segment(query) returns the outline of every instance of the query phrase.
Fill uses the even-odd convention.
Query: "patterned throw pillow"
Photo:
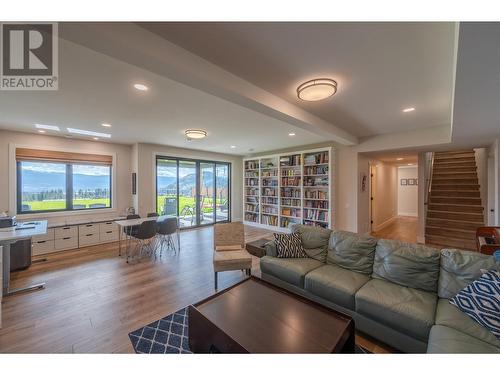
[[[299,233],[283,234],[274,233],[275,240],[277,249],[277,258],[308,258],[302,245],[301,238]]]
[[[463,289],[454,297],[449,302],[454,305],[468,315],[474,320],[488,329],[500,340],[500,272],[496,270],[491,270],[486,273]]]

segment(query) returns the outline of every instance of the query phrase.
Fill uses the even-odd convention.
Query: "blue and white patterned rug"
[[[136,353],[141,354],[192,354],[189,347],[189,328],[187,307],[139,329],[128,334]],[[371,354],[368,350],[356,345],[355,354]]]

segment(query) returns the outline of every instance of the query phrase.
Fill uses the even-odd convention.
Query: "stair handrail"
[[[427,153],[427,163],[426,163],[428,167],[427,169],[426,186],[424,203],[425,211],[425,218],[427,218],[427,216],[428,204],[431,192],[432,186],[433,169],[434,159],[434,152]]]

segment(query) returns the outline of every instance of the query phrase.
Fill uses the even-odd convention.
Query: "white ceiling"
[[[60,38],[59,51],[59,91],[0,91],[0,128],[36,132],[35,123],[58,125],[64,131],[60,133],[48,131],[47,134],[66,135],[66,127],[112,133],[111,142],[131,144],[137,142],[155,143],[232,154],[248,154],[250,149],[259,152],[280,148],[321,142],[325,140],[320,136],[182,84],[172,80],[109,57]],[[183,131],[189,128],[202,128],[208,132],[207,139],[187,142]],[[134,82],[145,82],[151,89],[146,92],[140,92],[132,88]],[[112,123],[112,129],[103,128],[100,123]],[[297,133],[294,137],[287,136],[289,132]],[[237,148],[231,149],[231,144]]]
[[[279,23],[270,23],[140,23],[141,26],[206,59],[228,71],[294,104],[359,137],[451,124],[451,108],[454,68],[455,23]],[[338,93],[330,99],[313,103],[301,101],[296,95],[296,87],[304,81],[320,77],[327,77],[338,80]],[[416,111],[409,113],[400,112],[404,107],[415,107]]]

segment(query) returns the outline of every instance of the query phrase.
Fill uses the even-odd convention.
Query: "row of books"
[[[261,218],[261,223],[266,225],[277,226],[278,224],[278,216],[274,216],[262,215]]]
[[[323,222],[319,222],[313,221],[304,220],[303,224],[305,225],[317,227],[327,228],[328,226],[328,224]]]
[[[324,175],[328,174],[328,166],[326,165],[323,165],[319,166],[305,166],[304,169],[304,175]]]
[[[299,208],[293,208],[283,207],[285,208],[281,208],[281,215],[286,216],[299,218],[302,216],[301,213],[301,209]]]
[[[259,167],[259,162],[257,161],[252,160],[250,161],[246,161],[245,164],[245,168],[246,170],[251,169],[258,169]]]
[[[265,204],[270,204],[277,205],[278,203],[278,198],[276,197],[262,197],[261,200],[262,203]]]
[[[281,182],[281,186],[285,187],[290,186],[299,186],[300,184],[301,178],[299,177],[282,177]]]
[[[246,178],[245,181],[245,186],[257,186],[259,185],[259,181],[258,178]]]
[[[263,179],[262,182],[262,186],[278,186],[278,180],[276,179]]]
[[[316,153],[312,154],[308,154],[304,156],[304,164],[307,165],[329,163],[328,152],[326,151],[324,152]]]
[[[266,170],[262,171],[262,177],[274,177],[278,176],[278,170],[276,169],[269,169],[271,170]]]
[[[278,208],[275,206],[262,206],[262,213],[278,215]]]
[[[262,196],[268,196],[273,197],[278,195],[278,189],[269,187],[266,187],[262,188]]]
[[[280,165],[283,166],[297,166],[301,165],[301,155],[299,154],[295,155],[293,155],[280,157]]]
[[[304,209],[304,219],[318,220],[327,222],[327,217],[328,213],[327,211],[323,211],[307,209]]]
[[[304,177],[304,186],[328,186],[329,181],[328,176],[317,176],[311,177],[313,176],[306,176],[308,177]]]
[[[259,178],[259,172],[257,171],[245,171],[245,177],[248,178]]]
[[[315,201],[310,200],[306,200],[304,203],[304,208],[311,208],[328,209],[328,201],[319,200]]]
[[[301,205],[301,201],[300,199],[296,199],[282,198],[281,201],[281,205],[287,206],[300,207]]]
[[[258,196],[247,196],[246,199],[246,203],[258,203]]]
[[[249,196],[258,196],[259,192],[259,189],[257,188],[251,187],[247,187],[246,190],[246,195]]]
[[[246,214],[245,212],[245,220],[251,222],[258,222],[258,214],[252,213],[247,212]]]
[[[317,199],[321,199],[328,200],[328,192],[323,190],[305,190],[304,194],[304,198]]]
[[[291,169],[287,168],[288,169],[282,169],[281,172],[281,176],[287,177],[288,176],[300,176],[300,169],[292,168]]]
[[[257,204],[247,204],[249,203],[245,204],[245,211],[256,212],[260,211],[259,210],[259,205]]]
[[[285,187],[281,189],[281,195],[282,197],[299,198],[301,197],[301,192],[300,188],[286,187]]]

